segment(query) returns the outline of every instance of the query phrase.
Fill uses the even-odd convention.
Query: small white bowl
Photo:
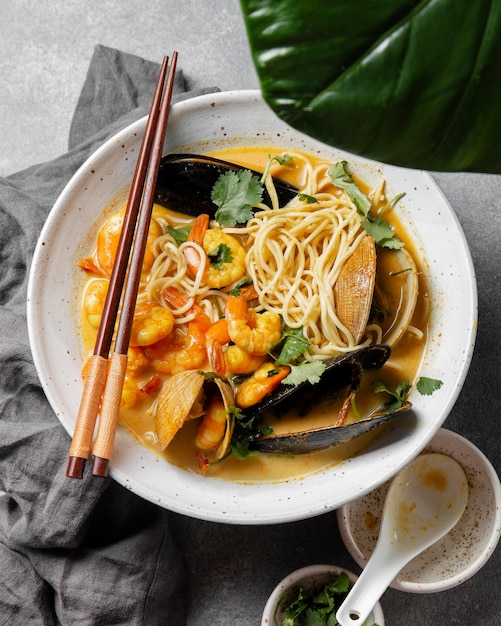
[[[294,571],[282,580],[275,588],[269,598],[265,606],[262,617],[261,626],[281,626],[283,619],[288,616],[282,611],[281,604],[283,595],[286,591],[297,586],[302,586],[305,590],[316,589],[320,589],[328,582],[343,572],[347,574],[353,585],[358,577],[350,571],[337,566],[325,564],[318,564],[304,567]],[[377,603],[366,620],[366,624],[376,624],[379,626],[385,626],[384,616],[380,603]]]
[[[458,524],[443,538],[411,561],[398,575],[390,586],[401,591],[416,593],[432,593],[452,588],[468,580],[487,562],[497,545],[501,534],[501,483],[492,465],[482,452],[469,441],[457,434],[441,428],[425,450],[449,455],[461,464],[467,476],[469,492],[467,507]],[[384,502],[391,480],[365,496],[338,509],[337,518],[341,536],[350,554],[361,567],[365,566],[376,544]]]

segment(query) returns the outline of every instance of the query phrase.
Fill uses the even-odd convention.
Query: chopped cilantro
[[[248,170],[244,169],[237,172],[229,171],[219,177],[214,186],[212,191],[211,198],[218,208],[215,215],[216,221],[222,226],[232,227],[239,223],[245,223],[252,218],[252,206],[262,201],[263,187],[259,179]]]
[[[261,183],[264,184],[268,175],[272,164],[275,160],[281,165],[288,165],[292,163],[294,158],[289,155],[285,154],[283,156],[277,155],[273,156],[269,156],[268,162],[261,178]]]
[[[410,389],[410,382],[406,379],[401,382],[402,383],[397,384],[394,391],[391,391],[382,380],[377,380],[373,381],[373,389],[375,393],[387,392],[393,398],[384,405],[391,409],[396,409],[401,407],[404,403]]]
[[[333,164],[328,171],[334,185],[345,190],[348,195],[354,203],[359,211],[364,217],[368,216],[371,206],[370,202],[366,195],[362,193],[350,174],[344,169],[347,164],[346,160]]]
[[[318,203],[318,199],[313,196],[303,193],[299,193],[298,195],[298,199],[308,204],[311,204]]]
[[[421,376],[415,385],[420,394],[425,395],[431,395],[435,391],[441,388],[443,384],[443,382],[439,380]]]
[[[244,288],[249,286],[253,284],[252,280],[250,277],[246,276],[239,281],[230,292],[230,295],[234,296],[238,296],[241,294],[241,290]]]
[[[272,158],[272,160],[276,160],[279,164],[284,165],[288,165],[292,163],[294,158],[287,154],[282,155],[284,156],[277,155]]]
[[[398,193],[395,197],[390,200],[382,207],[378,210],[378,214],[379,216],[383,216],[388,210],[392,209],[395,205],[401,198],[405,196],[405,192]]]
[[[285,384],[296,386],[307,381],[311,384],[315,384],[319,382],[322,374],[325,370],[325,364],[320,361],[316,361],[308,362],[304,361],[296,365],[289,364],[291,370],[286,378],[281,381]]]
[[[190,230],[190,227],[181,227],[177,228],[167,225],[167,231],[175,241],[178,246],[187,241]]]
[[[260,422],[261,418],[258,416],[248,417],[238,407],[230,407],[229,409],[235,419],[234,428],[230,446],[231,451],[237,459],[242,460],[250,456],[255,456],[259,453],[250,449],[250,445],[258,439],[264,436],[272,434],[273,430],[269,427],[261,428]]]
[[[276,361],[275,360],[276,365],[286,365],[295,361],[301,357],[309,345],[309,342],[305,336],[302,328],[293,329],[286,327],[281,338],[285,338],[282,349]]]
[[[396,385],[395,391],[391,391],[382,380],[373,381],[373,389],[375,393],[386,392],[394,398],[385,404],[388,408],[398,408],[403,405],[410,390],[410,385],[408,380],[404,380],[399,384]],[[430,395],[435,391],[441,388],[443,384],[443,381],[422,376],[418,380],[416,384],[417,391],[422,395]]]
[[[404,246],[403,242],[396,237],[394,232],[389,223],[378,217],[370,216],[361,222],[362,226],[371,237],[373,237],[376,243],[381,246],[393,249],[399,249]]]
[[[233,260],[233,256],[231,250],[227,244],[222,243],[217,246],[214,250],[208,252],[209,261],[214,269],[223,270],[224,264],[229,263]]]
[[[392,249],[400,249],[404,244],[396,236],[390,224],[381,218],[372,216],[370,212],[371,207],[371,203],[365,194],[363,194],[349,173],[345,171],[346,161],[342,161],[332,165],[329,169],[329,174],[334,185],[345,190],[347,194],[355,204],[360,214],[365,218],[361,224],[368,234],[373,237],[376,243],[381,246]],[[394,203],[404,194],[400,194],[391,202]]]
[[[351,587],[351,582],[346,573],[343,572],[319,589],[307,590],[301,586],[296,587],[285,593],[282,602],[282,610],[287,616],[282,619],[281,626],[340,626],[335,616]],[[366,623],[359,626],[367,626]]]
[[[318,383],[322,374],[325,369],[325,365],[322,361],[306,362],[304,359],[303,354],[309,345],[309,341],[304,335],[303,328],[296,329],[285,327],[282,336],[282,348],[278,357],[274,364],[279,365],[288,365],[291,371],[288,375],[282,382],[287,385],[296,386],[307,381],[313,384]]]

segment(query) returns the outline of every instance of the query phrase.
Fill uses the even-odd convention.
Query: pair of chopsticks
[[[174,52],[169,67],[169,57],[165,56],[162,63],[133,178],[115,260],[93,352],[87,363],[84,387],[70,450],[66,476],[76,478],[82,478],[86,462],[92,450],[93,458],[92,475],[107,477],[109,461],[112,457],[114,441],[127,363],[127,354],[153,205],[156,184],[169,112],[178,53]],[[122,301],[121,312],[113,352],[110,359],[110,353],[120,301]],[[99,423],[97,433],[93,443],[96,420],[99,413]]]

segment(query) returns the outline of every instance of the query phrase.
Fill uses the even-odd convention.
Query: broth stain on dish
[[[263,455],[239,461],[232,457],[211,467],[210,476],[227,480],[249,482],[274,482],[302,477],[342,462],[357,454],[379,434],[373,433],[334,449],[313,454],[299,460],[287,458],[278,459]],[[150,409],[151,399],[141,392],[133,392],[135,408],[124,407],[121,416],[122,423],[128,428],[136,439],[159,456],[174,464],[194,472],[198,471],[193,445],[198,424],[195,420],[186,423],[176,436],[172,444],[163,452],[159,451],[155,437],[155,420]],[[400,340],[383,372],[371,373],[364,378],[362,391],[357,396],[357,403],[362,413],[370,408],[369,391],[373,379],[384,377],[390,387],[401,381],[403,377],[413,380],[417,374],[426,341],[426,329],[419,339],[408,333]],[[270,154],[280,154],[283,150],[273,147],[258,148],[251,147],[245,149],[218,151],[214,155],[254,169],[264,169]],[[413,325],[425,329],[429,306],[427,294],[421,273],[419,273],[420,295],[414,314]],[[321,407],[308,418],[308,426],[331,424],[338,406]],[[301,170],[296,171],[292,168],[279,169],[275,175],[300,187],[304,182]],[[305,418],[290,418],[290,424],[283,418],[275,419],[273,426],[277,432],[285,428],[305,428]],[[413,251],[413,245],[393,212],[391,219],[392,225],[409,250]],[[82,319],[82,332],[88,354],[93,344],[92,329],[85,319]],[[151,378],[156,373],[150,368],[145,371]]]

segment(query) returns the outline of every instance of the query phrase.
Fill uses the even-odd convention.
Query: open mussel
[[[293,408],[298,415],[306,415],[314,404],[330,403],[342,397],[350,399],[359,389],[364,371],[368,369],[380,369],[391,355],[391,348],[386,345],[373,345],[332,359],[326,363],[326,368],[319,382],[313,385],[307,382],[295,387],[281,384],[273,394],[251,409],[247,410],[246,414],[257,416],[269,410],[285,413]],[[258,439],[252,444],[252,449],[260,452],[286,455],[301,454],[322,450],[346,442],[387,422],[411,407],[410,402],[405,402],[398,409],[383,407],[375,410],[364,418],[353,423],[340,425],[339,417],[332,426],[292,433],[267,435]]]
[[[296,386],[281,384],[270,394],[259,403],[246,410],[246,414],[252,417],[271,409],[284,414],[293,408],[299,416],[304,416],[310,411],[313,405],[332,402],[359,388],[364,370],[371,369],[380,369],[391,355],[391,348],[386,345],[377,345],[369,346],[353,352],[334,357],[325,362],[325,369],[318,383],[312,384],[306,381]]]
[[[162,158],[156,186],[156,202],[172,210],[195,217],[205,212],[213,218],[216,208],[215,204],[211,200],[212,190],[219,177],[229,171],[238,171],[244,169],[250,169],[222,160],[208,156],[187,153],[185,154],[168,154]],[[285,205],[298,194],[298,189],[289,183],[275,178],[274,182],[280,204]],[[269,197],[265,189],[263,195],[263,202],[270,203]],[[261,178],[262,173],[251,170],[257,177]]]
[[[256,441],[252,446],[254,450],[264,453],[287,455],[305,454],[326,449],[341,444],[346,443],[378,427],[394,418],[401,413],[410,409],[411,404],[405,401],[399,408],[391,408],[382,407],[375,410],[361,420],[341,426],[333,426],[309,430],[296,433],[291,433],[267,436]]]

